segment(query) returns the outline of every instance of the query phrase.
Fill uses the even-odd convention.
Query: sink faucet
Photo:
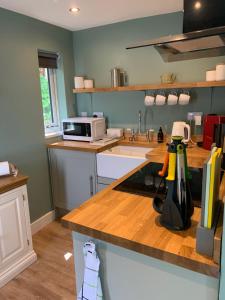
[[[136,134],[134,129],[132,129],[131,134],[130,138],[129,136],[129,141],[135,141],[136,139]]]
[[[141,134],[141,118],[142,120],[141,110],[139,110],[138,117],[138,134]]]

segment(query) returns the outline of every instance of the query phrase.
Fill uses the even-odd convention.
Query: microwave
[[[89,142],[98,140],[103,138],[105,134],[105,119],[103,118],[91,118],[81,117],[77,117],[75,118],[70,118],[63,120],[62,124],[63,130],[63,138],[64,140],[85,141],[89,141]]]

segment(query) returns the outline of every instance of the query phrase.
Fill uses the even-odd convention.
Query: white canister
[[[221,81],[225,80],[225,64],[223,63],[219,64],[216,66],[216,81]]]
[[[85,79],[84,82],[84,87],[87,88],[93,88],[94,87],[94,83],[92,79]]]
[[[206,81],[216,81],[216,70],[209,70],[207,71],[206,72]]]
[[[75,76],[74,79],[74,84],[76,89],[83,89],[84,87],[84,77],[79,76]]]

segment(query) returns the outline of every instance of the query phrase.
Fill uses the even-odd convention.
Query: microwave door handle
[[[90,196],[93,196],[94,195],[93,188],[93,178],[92,174],[89,178],[90,186]]]

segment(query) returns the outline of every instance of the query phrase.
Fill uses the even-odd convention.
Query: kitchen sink
[[[98,176],[108,178],[117,179],[125,175],[132,170],[147,160],[145,155],[153,149],[151,148],[142,147],[128,146],[116,146],[97,154],[97,172]]]

